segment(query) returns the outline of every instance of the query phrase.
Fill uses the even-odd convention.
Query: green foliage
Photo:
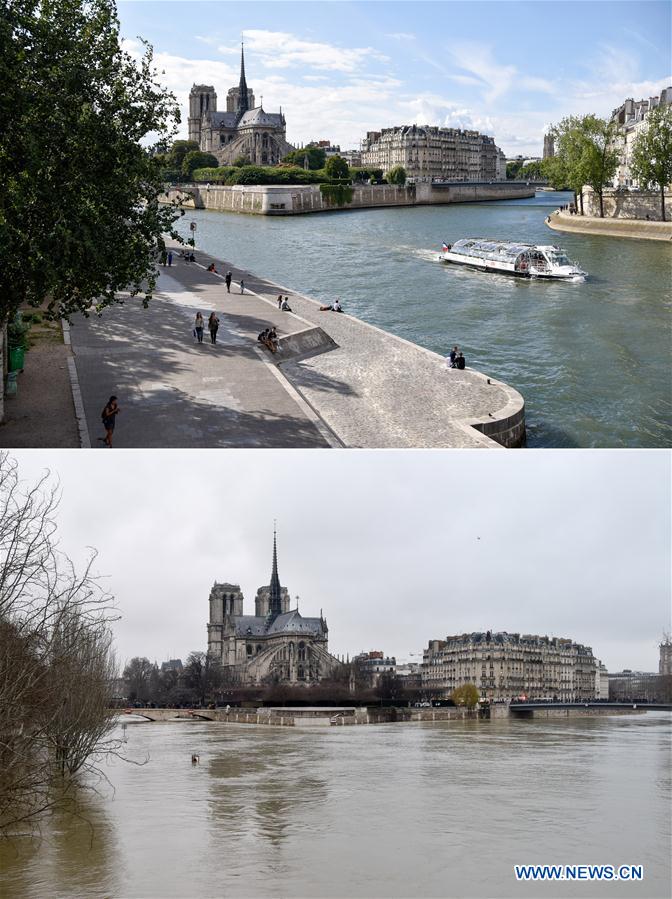
[[[557,156],[545,158],[542,162],[542,175],[555,190],[566,190],[569,186],[568,177],[565,163],[561,157]]]
[[[327,159],[324,167],[324,171],[327,178],[332,179],[349,179],[350,175],[349,168],[346,160],[339,156],[332,156]]]
[[[603,189],[613,178],[619,163],[619,153],[612,148],[615,131],[615,123],[590,114],[579,117],[571,116],[564,119],[552,131],[555,138],[556,157],[558,161],[556,172],[564,172],[567,185],[577,194],[581,195],[583,185],[590,185],[600,199],[600,215],[603,216]]]
[[[386,178],[389,184],[400,186],[405,186],[407,175],[405,168],[400,165],[394,167],[387,173]]]
[[[520,171],[522,168],[523,160],[514,160],[506,163],[506,178],[509,180],[518,180]]]
[[[305,148],[292,151],[283,158],[283,162],[287,162],[300,167],[305,168],[305,161],[307,157],[309,170],[320,170],[325,166],[326,154],[324,149],[308,144]]]
[[[220,167],[208,167],[195,169],[192,173],[192,180],[199,183],[204,183],[223,184],[233,174],[238,172],[239,170],[232,166],[224,166]]]
[[[312,172],[299,168],[264,167],[258,166],[245,166],[239,169],[233,169],[230,175],[226,178],[226,183],[230,185],[239,184],[255,185],[272,184],[303,184],[320,183],[325,176],[320,172]]]
[[[165,162],[167,166],[181,170],[184,158],[188,153],[199,150],[198,142],[186,140],[178,140],[173,142],[172,146],[165,155]]]
[[[182,174],[181,169],[164,168],[161,171],[161,177],[164,182],[178,183],[184,180]]]
[[[656,186],[660,191],[662,220],[666,221],[665,208],[665,187],[672,182],[672,106],[662,103],[647,114],[644,125],[635,139],[631,156],[631,171],[634,178],[642,188]]]
[[[451,697],[456,706],[472,709],[478,705],[480,698],[480,694],[478,689],[473,683],[468,683],[458,687],[452,692]]]
[[[353,167],[349,169],[349,175],[352,180],[368,182],[372,179],[375,181],[382,179],[383,175],[383,168],[359,167]]]
[[[157,275],[155,262],[164,246],[164,233],[173,232],[176,208],[157,202],[164,187],[160,164],[141,143],[152,133],[165,141],[180,113],[175,98],[157,83],[149,45],[139,63],[121,49],[118,20],[113,0],[54,0],[39,4],[31,0],[12,0],[0,13],[0,73],[3,89],[0,93],[0,245],[3,259],[0,269],[0,321],[25,304],[39,306],[49,297],[48,316],[66,318],[79,310],[88,316],[92,303],[97,311],[120,301],[119,292],[141,294],[145,302],[151,298]]]
[[[182,163],[182,174],[187,177],[191,178],[193,171],[198,168],[209,167],[217,167],[218,161],[216,157],[212,154],[198,150],[194,150],[187,153],[184,157]]]
[[[7,335],[8,347],[10,350],[19,348],[28,349],[28,334],[30,330],[30,317],[22,316],[21,313],[16,313],[15,318],[7,325]]]
[[[320,191],[325,203],[329,206],[343,207],[351,202],[353,197],[354,190],[349,184],[341,183],[322,183],[320,186]]]
[[[241,155],[236,158],[232,164],[235,168],[236,167],[250,166],[250,158],[244,155]]]

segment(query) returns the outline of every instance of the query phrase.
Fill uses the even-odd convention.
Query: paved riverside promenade
[[[158,287],[147,311],[133,298],[121,307],[104,310],[102,317],[76,318],[71,329],[71,340],[91,445],[103,434],[99,413],[110,394],[117,394],[121,408],[114,437],[114,447],[496,447],[500,445],[471,424],[495,431],[499,442],[519,444],[524,426],[524,402],[516,391],[477,372],[448,370],[441,357],[345,314],[319,311],[319,303],[196,250],[197,264],[187,264],[175,254],[173,266],[161,270]],[[221,319],[216,347],[210,345],[207,329],[201,346],[191,335],[197,309],[207,318],[213,308]],[[255,336],[271,324],[277,328],[281,349],[275,356],[261,347]],[[231,269],[234,281],[229,295],[222,277],[204,270],[213,261],[221,274]],[[276,299],[280,292],[288,296],[293,313],[279,312]],[[238,292],[241,275],[245,282],[245,295]]]

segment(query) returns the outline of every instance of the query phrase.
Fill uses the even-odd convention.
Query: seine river
[[[475,721],[308,729],[251,727],[200,722],[128,723],[124,753],[143,767],[115,760],[104,768],[110,783],[82,800],[79,818],[63,815],[44,829],[39,845],[20,840],[0,848],[0,896],[34,899],[116,897],[203,899],[210,897],[540,897],[670,897],[670,716],[660,712],[642,715],[549,721]],[[516,883],[513,864],[643,864],[644,880],[639,883]],[[191,752],[200,752],[200,764],[191,766]]]
[[[188,222],[197,221],[197,245],[215,255],[321,301],[340,296],[347,312],[444,355],[455,342],[463,348],[468,364],[509,383],[522,393],[527,403],[528,445],[542,447],[663,447],[672,446],[672,402],[670,390],[670,248],[662,242],[570,235],[548,230],[544,216],[569,199],[569,194],[539,193],[535,199],[492,203],[328,213],[278,218],[188,210],[179,227],[187,234]],[[481,236],[563,246],[590,276],[585,283],[541,283],[464,270],[438,262],[441,241],[451,242],[463,236]]]

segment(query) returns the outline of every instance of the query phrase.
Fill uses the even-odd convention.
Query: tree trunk
[[[603,201],[603,194],[601,190],[599,193],[599,202],[600,214],[600,218],[604,218]]]
[[[581,190],[579,195],[580,199],[580,213],[583,217],[584,213],[584,212],[583,191]]]
[[[665,186],[661,184],[660,186],[661,196],[661,219],[664,223],[666,221],[665,206]]]

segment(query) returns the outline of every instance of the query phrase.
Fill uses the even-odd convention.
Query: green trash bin
[[[24,367],[25,353],[25,349],[22,347],[17,347],[9,350],[9,371],[22,371]]]

